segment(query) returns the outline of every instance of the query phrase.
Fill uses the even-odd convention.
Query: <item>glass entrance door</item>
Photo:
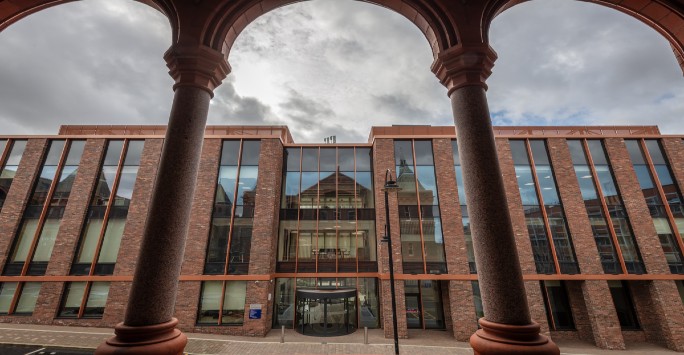
[[[350,334],[356,330],[356,289],[297,289],[297,331],[305,335],[320,336],[336,336]]]

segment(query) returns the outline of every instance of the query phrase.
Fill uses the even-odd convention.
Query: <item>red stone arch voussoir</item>
[[[0,0],[0,33],[11,25],[28,16],[37,12],[56,6],[77,1],[78,0]],[[170,19],[175,39],[177,31],[177,17],[174,8],[168,4],[163,0],[133,0],[147,5],[159,11]]]
[[[448,9],[444,8],[444,2],[433,0],[360,0],[365,2],[385,7],[402,15],[417,26],[427,39],[435,59],[442,50],[455,46],[458,42],[459,35],[456,23]],[[227,1],[219,8],[214,11],[214,15],[206,25],[202,43],[207,46],[220,51],[227,57],[233,44],[244,28],[260,16],[280,7],[299,2],[304,0],[240,0],[236,1]]]
[[[681,69],[684,71],[684,1],[678,0],[580,0],[582,1],[596,4],[611,8],[624,13],[644,23],[654,29],[669,41]],[[529,0],[492,0],[488,6],[483,21],[484,36],[486,38],[490,23],[497,15],[516,5]]]

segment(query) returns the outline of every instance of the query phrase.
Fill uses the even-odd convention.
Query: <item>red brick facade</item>
[[[499,136],[496,142],[512,221],[532,319],[541,324],[543,332],[559,339],[566,338],[589,341],[604,349],[625,349],[625,341],[648,341],[684,352],[684,308],[673,280],[683,280],[682,275],[671,274],[622,137],[579,136],[570,138],[602,138],[647,272],[643,275],[604,275],[567,143],[568,137],[549,136],[545,139],[581,275],[537,275],[509,142],[510,136]],[[209,136],[204,143],[177,298],[175,315],[180,321],[179,327],[186,331],[255,336],[264,336],[273,326],[275,279],[316,276],[279,273],[275,269],[278,240],[281,193],[283,187],[282,163],[285,147],[281,137],[261,137],[261,147],[248,275],[203,275],[223,139],[241,138],[234,136]],[[102,162],[107,136],[90,136],[86,145],[45,276],[21,279],[43,282],[33,316],[0,316],[0,322],[55,324],[111,327],[122,320],[132,278],[163,141],[161,136],[129,137],[146,141],[113,276],[73,277],[67,280]],[[439,283],[446,330],[460,341],[466,341],[477,328],[472,281],[476,279],[469,269],[451,146],[452,137],[440,130],[439,136],[431,140],[440,205],[442,231],[448,273],[436,275],[409,275],[403,273],[397,194],[390,193],[389,198],[392,234],[399,338],[408,338],[404,284],[407,279],[431,280]],[[414,138],[399,134],[395,137],[390,134],[372,139],[378,263],[378,273],[358,274],[358,277],[375,277],[379,280],[380,322],[386,337],[392,337],[392,327],[387,244],[382,242],[385,222],[384,182],[387,168],[395,177],[394,139]],[[45,138],[30,139],[0,217],[0,262],[5,265],[28,199],[40,169],[48,142]],[[213,326],[197,325],[202,281],[243,280],[247,285],[244,320],[242,326]],[[66,282],[79,279],[85,281],[110,280],[111,285],[103,317],[99,319],[64,319],[57,317]],[[576,330],[555,331],[548,321],[546,299],[539,280],[563,280]],[[641,328],[637,331],[622,331],[607,280],[626,280]],[[679,187],[684,186],[684,144],[680,137],[668,137],[661,140]],[[263,311],[260,319],[249,319],[250,305],[259,305]],[[13,282],[10,276],[1,276],[0,282]],[[523,136],[540,140],[545,136]],[[332,272],[321,277],[336,277]],[[354,277],[352,273],[338,277]]]

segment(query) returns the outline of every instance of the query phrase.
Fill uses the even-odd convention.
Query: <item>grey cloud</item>
[[[277,122],[271,108],[257,99],[252,97],[244,97],[238,94],[235,89],[232,76],[216,90],[210,109],[208,124],[221,124],[225,125],[236,124],[256,125],[263,124],[274,124]]]

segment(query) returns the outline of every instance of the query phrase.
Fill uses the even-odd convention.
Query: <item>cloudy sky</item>
[[[432,58],[427,41],[411,22],[387,9],[357,1],[315,0],[284,7],[259,18],[240,35],[229,56],[233,72],[217,91],[210,110],[209,124],[288,124],[297,142],[321,142],[325,136],[337,135],[339,142],[366,142],[371,125],[412,124],[450,125],[453,121],[446,90],[429,70]],[[494,21],[490,37],[499,57],[489,82],[488,97],[495,125],[658,124],[664,133],[684,133],[684,79],[667,42],[652,29],[626,15],[599,6],[571,0],[546,0],[524,3],[504,13]],[[162,55],[170,44],[170,30],[166,19],[154,10],[129,0],[89,0],[55,7],[30,16],[0,33],[0,134],[53,134],[61,124],[163,124],[167,121],[173,92]]]

